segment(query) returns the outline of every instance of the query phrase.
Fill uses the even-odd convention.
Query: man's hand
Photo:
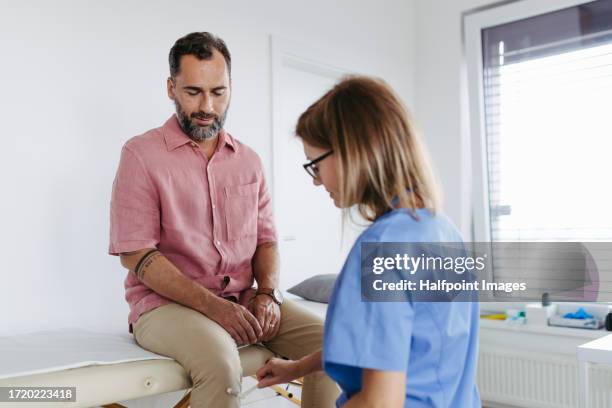
[[[262,341],[268,341],[272,339],[277,335],[280,328],[280,308],[273,300],[270,296],[261,294],[254,297],[249,305],[249,309],[257,319],[262,329],[263,333],[259,340]]]
[[[214,297],[207,306],[205,314],[224,328],[236,342],[238,346],[256,343],[262,337],[263,332],[260,324],[250,311],[241,305],[234,303],[222,298]]]

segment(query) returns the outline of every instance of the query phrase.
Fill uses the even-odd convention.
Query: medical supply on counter
[[[591,314],[586,312],[583,307],[579,307],[576,312],[569,312],[562,315],[558,315],[552,316],[549,320],[549,324],[555,326],[589,329],[594,330],[600,329],[603,325],[603,321]]]
[[[544,306],[540,303],[535,303],[531,304],[527,304],[525,312],[526,316],[526,323],[529,325],[548,326],[549,322],[549,319],[557,313],[557,305],[551,304]]]
[[[525,312],[521,310],[509,309],[506,312],[506,323],[510,325],[521,325],[525,324],[526,320],[525,316]]]

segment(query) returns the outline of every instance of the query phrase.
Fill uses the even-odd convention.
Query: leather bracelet
[[[139,276],[139,272],[142,265],[147,258],[151,255],[156,252],[160,252],[156,249],[151,249],[153,250],[148,251],[139,261],[136,266],[134,272],[137,275],[135,276]]]

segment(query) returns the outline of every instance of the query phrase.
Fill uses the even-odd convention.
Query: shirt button
[[[212,208],[215,209],[216,207],[216,205],[214,204],[212,204]]]
[[[218,239],[216,242],[217,245],[220,245],[220,241]]]

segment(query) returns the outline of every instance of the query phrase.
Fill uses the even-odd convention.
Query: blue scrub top
[[[338,408],[362,388],[362,368],[386,371],[403,371],[407,373],[405,407],[415,408],[426,407],[481,407],[480,398],[475,381],[477,361],[479,313],[478,302],[365,302],[361,300],[361,242],[462,242],[460,233],[449,219],[441,215],[434,216],[426,209],[417,210],[418,221],[404,209],[397,209],[381,216],[360,235],[349,254],[332,292],[326,318],[323,351],[323,366],[327,374],[338,383],[343,392],[337,402]]]

